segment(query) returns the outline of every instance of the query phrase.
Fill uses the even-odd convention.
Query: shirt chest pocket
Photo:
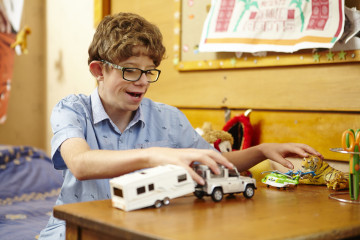
[[[161,141],[147,142],[139,144],[135,144],[137,145],[135,146],[137,149],[142,148],[159,147],[167,147],[171,148],[175,147],[170,141],[166,140],[163,140]]]

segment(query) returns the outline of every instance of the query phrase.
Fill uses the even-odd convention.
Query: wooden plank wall
[[[187,116],[194,127],[201,127],[204,121],[211,121],[215,129],[220,129],[225,125],[224,109],[230,109],[232,116],[242,113],[247,109],[253,109],[250,118],[255,130],[254,144],[265,142],[301,142],[309,144],[319,150],[327,159],[338,160],[348,160],[348,156],[328,151],[333,147],[340,147],[341,132],[348,128],[360,128],[360,102],[358,98],[360,91],[360,68],[359,63],[328,64],[282,67],[251,68],[243,69],[178,72],[173,64],[174,45],[177,41],[174,32],[175,20],[174,16],[175,2],[167,0],[142,1],[138,0],[127,1],[123,0],[111,1],[111,12],[134,12],[140,14],[150,21],[158,25],[163,34],[168,55],[159,68],[163,71],[160,80],[150,88],[147,96],[156,101],[163,102],[180,108]],[[346,1],[346,6],[357,6],[360,10],[360,1]]]

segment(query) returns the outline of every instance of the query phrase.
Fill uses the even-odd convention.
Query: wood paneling
[[[253,110],[250,114],[250,121],[254,130],[253,145],[266,142],[277,142],[281,143],[288,142],[298,142],[305,143],[315,148],[324,155],[325,159],[348,161],[349,157],[347,154],[336,153],[329,150],[331,148],[341,147],[341,136],[343,131],[348,128],[356,128],[360,126],[360,119],[359,114],[353,113],[312,112],[294,111],[265,111]],[[225,124],[225,110],[205,109],[181,109],[192,124],[194,128],[201,127],[204,122],[211,122],[214,129],[222,129]],[[231,118],[244,112],[243,110],[231,110]]]

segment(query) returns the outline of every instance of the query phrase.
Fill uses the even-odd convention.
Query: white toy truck
[[[165,165],[138,171],[114,178],[110,180],[111,193],[112,197],[112,205],[117,208],[127,211],[138,209],[151,206],[160,207],[164,204],[167,205],[170,203],[170,199],[182,196],[194,192],[195,188],[195,183],[188,172],[182,167],[174,165]]]
[[[194,195],[200,199],[204,196],[211,196],[213,201],[218,202],[222,200],[224,194],[229,194],[242,193],[247,198],[253,197],[256,186],[256,180],[252,178],[243,176],[240,175],[236,168],[230,170],[223,166],[219,166],[221,171],[220,175],[216,175],[205,165],[195,165],[194,170],[201,176],[205,179],[206,183],[205,185],[196,185]]]

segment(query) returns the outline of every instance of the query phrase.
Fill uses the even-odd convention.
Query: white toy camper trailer
[[[127,211],[138,209],[151,206],[159,207],[163,204],[168,206],[170,199],[178,197],[194,192],[195,188],[195,183],[188,172],[182,167],[174,165],[165,165],[138,171],[114,178],[110,180],[110,184],[112,197],[112,205],[117,208]]]

